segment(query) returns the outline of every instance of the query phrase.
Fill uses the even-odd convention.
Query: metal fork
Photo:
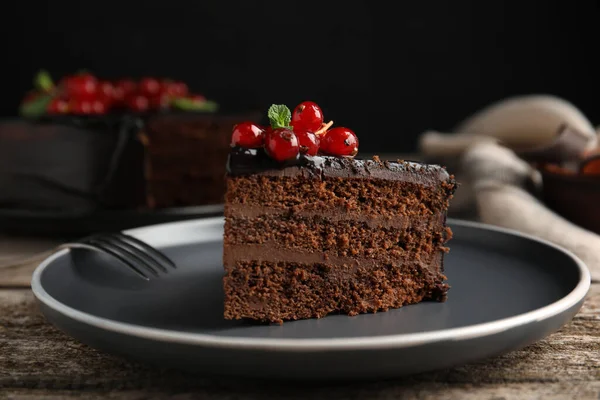
[[[176,264],[165,255],[146,243],[129,235],[121,233],[106,233],[104,234],[95,234],[73,242],[65,243],[58,246],[55,250],[70,249],[86,249],[101,252],[109,255],[117,259],[143,279],[150,281],[149,274],[155,277],[159,277],[161,273],[168,273],[170,269],[176,268]]]

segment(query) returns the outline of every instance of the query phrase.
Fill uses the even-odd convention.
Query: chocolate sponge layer
[[[325,263],[306,264],[291,262],[240,261],[236,266],[228,271],[224,279],[224,287],[226,299],[224,314],[226,319],[237,319],[244,317],[265,321],[280,323],[287,320],[322,317],[332,313],[344,313],[351,316],[361,313],[383,311],[420,302],[427,299],[441,301],[445,299],[448,286],[442,281],[446,278],[440,274],[431,274],[419,266],[409,262],[397,265],[385,264],[369,267],[355,267],[351,265],[332,265]]]
[[[231,205],[240,204],[251,206],[255,205],[297,212],[302,211],[317,211],[334,210],[357,215],[384,216],[388,217],[410,215],[428,216],[447,207],[449,187],[442,184],[437,187],[430,187],[411,182],[391,181],[380,179],[347,178],[331,177],[320,179],[302,176],[289,177],[255,176],[229,178],[225,204]]]
[[[418,257],[421,253],[428,254],[439,250],[445,240],[446,233],[442,220],[429,229],[418,229],[418,226],[405,228],[404,226],[372,227],[366,222],[347,220],[332,221],[323,216],[304,217],[293,215],[285,217],[281,215],[259,215],[254,218],[232,218],[226,227],[225,238],[227,247],[250,244],[310,251],[317,250],[325,254],[347,257],[373,258],[383,260],[393,260]]]

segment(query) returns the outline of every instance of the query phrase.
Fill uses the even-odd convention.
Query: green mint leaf
[[[176,109],[186,111],[199,111],[214,112],[218,110],[218,105],[216,102],[208,100],[200,101],[189,98],[181,97],[183,98],[175,98],[171,100],[171,106]]]
[[[291,119],[291,111],[286,105],[280,105],[272,104],[268,111],[268,117],[270,122],[272,129],[283,128],[291,129],[290,125]]]
[[[33,118],[41,116],[46,114],[47,108],[49,104],[53,98],[50,94],[42,94],[31,100],[27,101],[21,104],[19,111],[21,116],[29,118]]]
[[[34,85],[36,89],[46,92],[50,92],[55,86],[53,81],[49,73],[45,70],[40,70],[37,74],[34,79]]]

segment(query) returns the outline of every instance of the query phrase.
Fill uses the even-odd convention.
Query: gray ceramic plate
[[[320,319],[298,321],[273,326],[226,321],[222,317],[222,218],[177,222],[132,230],[132,234],[163,250],[178,263],[179,269],[163,278],[146,283],[112,260],[89,254],[60,252],[43,262],[33,274],[32,288],[46,317],[69,335],[95,348],[145,362],[209,374],[224,374],[252,377],[307,379],[350,379],[391,377],[458,365],[511,351],[541,339],[569,321],[580,308],[590,285],[590,275],[584,264],[571,254],[549,243],[512,232],[473,223],[449,220],[455,235],[446,259],[446,270],[451,288],[447,303],[428,302],[382,313],[354,316],[335,315]]]

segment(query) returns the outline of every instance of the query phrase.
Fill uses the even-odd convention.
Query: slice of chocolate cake
[[[359,160],[348,157],[303,154],[300,148],[296,156],[283,161],[272,154],[278,148],[268,141],[275,131],[265,133],[264,148],[233,148],[229,160],[225,208],[224,263],[225,319],[250,319],[273,322],[319,317],[332,313],[354,314],[381,311],[427,300],[444,301],[448,287],[443,270],[443,258],[450,232],[445,222],[447,209],[456,185],[454,179],[442,167],[401,161]],[[328,153],[343,153],[345,144],[353,142],[347,138],[336,144],[326,142],[327,135],[340,135],[332,129],[315,136]],[[287,133],[300,130],[295,127]]]

